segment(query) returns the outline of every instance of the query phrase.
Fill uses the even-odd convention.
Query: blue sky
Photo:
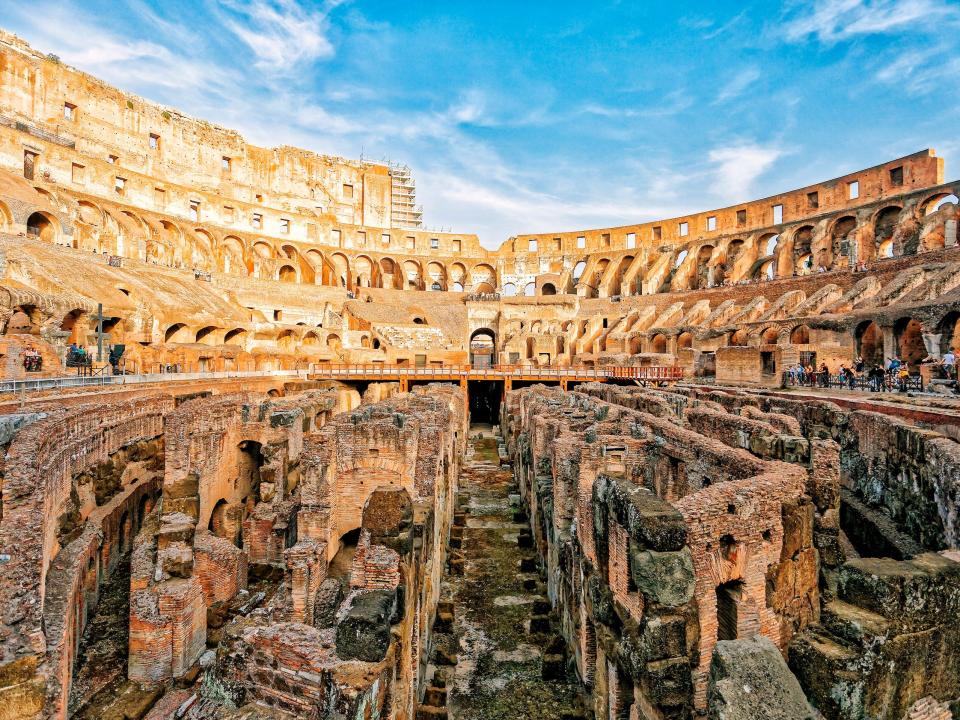
[[[90,0],[63,2],[2,0],[1,24],[41,49],[127,90],[243,132],[249,141],[266,146],[292,144],[331,154],[406,162],[413,168],[428,227],[478,233],[486,246],[495,247],[512,234],[625,224],[712,208],[801,186],[928,147],[947,158],[947,179],[957,177],[960,152],[960,4],[955,0],[822,0],[784,3],[705,2],[425,1],[189,0]]]

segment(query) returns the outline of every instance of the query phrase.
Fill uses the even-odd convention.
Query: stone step
[[[448,717],[448,713],[446,707],[438,707],[426,705],[422,705],[417,707],[416,716],[416,720],[444,720]]]
[[[528,629],[529,634],[541,634],[550,633],[552,629],[552,623],[549,615],[535,615],[530,618]]]
[[[439,687],[432,685],[427,687],[424,696],[423,705],[437,707],[446,707],[447,701],[447,691],[445,687]]]

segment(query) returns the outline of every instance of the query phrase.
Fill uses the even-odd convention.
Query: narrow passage
[[[489,426],[472,426],[471,444],[460,480],[458,510],[455,517],[448,574],[444,582],[438,622],[433,661],[437,672],[418,717],[425,718],[446,716],[455,720],[573,720],[585,717],[580,682],[572,672],[545,591],[525,514],[521,510],[509,465],[501,467],[497,442]]]

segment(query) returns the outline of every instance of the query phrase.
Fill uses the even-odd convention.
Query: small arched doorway
[[[480,328],[473,332],[470,339],[470,362],[473,367],[478,368],[488,368],[492,366],[495,353],[495,333],[491,330],[487,328]]]
[[[877,365],[882,367],[884,362],[883,353],[883,341],[881,329],[875,321],[864,321],[858,325],[855,331],[855,337],[857,353],[864,361],[867,366]]]
[[[46,242],[51,243],[55,242],[57,238],[57,229],[51,217],[45,213],[41,212],[35,212],[27,218],[27,232],[28,236],[36,237]]]

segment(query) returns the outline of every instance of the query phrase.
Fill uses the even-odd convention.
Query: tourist
[[[826,363],[822,361],[820,369],[820,381],[821,385],[825,388],[829,387],[829,369]]]
[[[956,359],[954,351],[951,347],[944,355],[941,361],[946,379],[954,379],[956,367]]]

